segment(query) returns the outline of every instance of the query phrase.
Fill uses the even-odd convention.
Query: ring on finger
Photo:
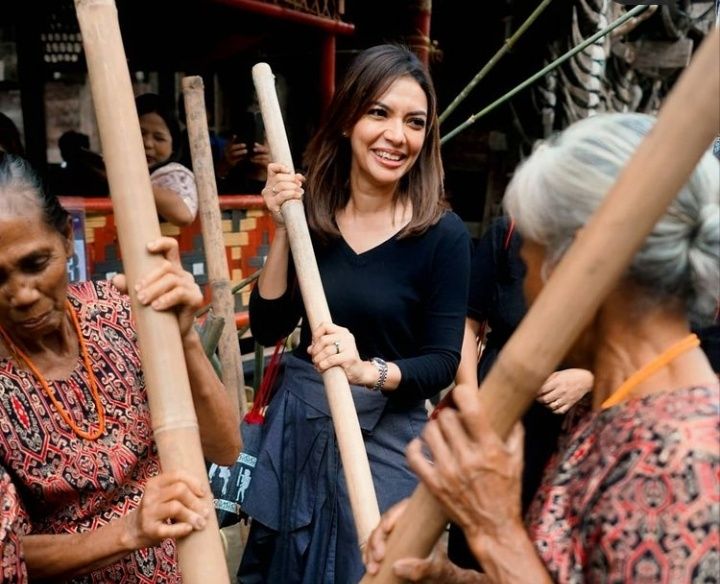
[[[339,341],[334,341],[334,345],[336,350],[336,354],[338,354],[341,352],[340,343]]]

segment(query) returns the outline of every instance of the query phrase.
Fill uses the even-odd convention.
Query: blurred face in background
[[[168,160],[172,156],[173,148],[172,135],[167,125],[161,116],[153,112],[140,116],[139,120],[147,164],[151,168]]]

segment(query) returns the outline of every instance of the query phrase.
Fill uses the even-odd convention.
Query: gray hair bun
[[[577,232],[599,206],[637,147],[653,126],[655,118],[642,114],[601,114],[573,124],[555,138],[545,142],[518,168],[506,192],[505,206],[523,236],[545,246],[549,263],[558,262]],[[720,166],[709,150],[697,165],[693,173],[634,258],[626,274],[646,291],[646,300],[651,302],[684,301],[689,318],[697,325],[706,324],[716,312],[720,295]]]

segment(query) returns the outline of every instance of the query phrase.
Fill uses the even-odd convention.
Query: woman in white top
[[[179,126],[176,119],[157,94],[147,93],[136,97],[136,103],[147,163],[151,173],[150,177],[157,210],[159,215],[165,220],[178,226],[185,226],[193,222],[197,214],[198,200],[197,189],[192,171],[179,163],[181,142]]]

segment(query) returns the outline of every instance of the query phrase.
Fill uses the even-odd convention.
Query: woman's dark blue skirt
[[[287,356],[283,382],[267,411],[262,446],[242,509],[253,518],[249,538],[238,574],[238,584],[274,583],[281,584],[356,584],[364,572],[346,485],[322,379],[310,363],[291,355]],[[404,454],[407,443],[419,434],[427,418],[424,402],[401,402],[361,387],[351,386],[352,393],[364,439],[379,505],[381,512],[412,493],[418,481],[407,465]]]

